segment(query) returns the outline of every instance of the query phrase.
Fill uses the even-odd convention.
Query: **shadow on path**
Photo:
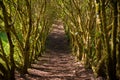
[[[65,36],[65,34],[62,26],[55,26],[53,30],[49,35],[47,39],[47,47],[46,54],[39,58],[40,59],[31,65],[33,66],[29,69],[28,70],[29,74],[23,75],[24,76],[16,75],[16,80],[94,80],[93,76],[93,72],[90,70],[85,70],[84,66],[79,62],[75,61],[74,57],[70,54],[70,52],[69,45]]]
[[[58,52],[64,52],[62,53],[70,52],[70,49],[69,44],[66,37],[63,27],[64,26],[59,25],[61,26],[56,26],[58,27],[54,26],[53,29],[53,31],[48,35],[47,42],[46,41],[47,49],[48,49],[57,53]]]

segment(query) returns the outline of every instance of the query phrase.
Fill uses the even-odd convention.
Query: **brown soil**
[[[46,54],[39,58],[40,59],[33,64],[32,63],[32,67],[28,69],[28,71],[29,73],[25,75],[19,75],[19,73],[16,73],[16,80],[95,80],[93,76],[93,74],[92,70],[86,70],[83,65],[79,62],[75,61],[74,57],[70,54],[70,51],[68,42],[67,42],[63,28],[60,24],[59,26],[54,26],[54,29],[53,30],[48,37],[47,42],[47,47]]]

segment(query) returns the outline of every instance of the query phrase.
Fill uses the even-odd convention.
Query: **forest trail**
[[[54,26],[54,29],[53,30],[49,35],[47,39],[47,49],[45,54],[41,57],[40,57],[38,61],[31,65],[33,66],[28,70],[29,73],[23,76],[17,75],[16,76],[16,80],[94,80],[93,73],[91,70],[85,70],[84,66],[79,62],[78,63],[70,53],[69,45],[66,39],[63,27],[60,25],[58,26]]]

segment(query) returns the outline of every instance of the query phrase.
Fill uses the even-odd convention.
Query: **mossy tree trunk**
[[[117,0],[111,0],[111,3],[113,8],[113,15],[114,15],[114,18],[113,19],[114,21],[113,21],[113,28],[112,28],[112,44],[113,44],[113,47],[112,47],[112,55],[111,56],[112,56],[112,63],[111,66],[114,66],[112,67],[112,70],[108,72],[110,80],[117,80],[117,77],[116,76],[118,76],[116,75],[116,65],[117,65],[117,58],[116,58],[116,54],[117,54],[117,32],[118,32],[118,1]],[[111,72],[111,71],[113,71]],[[109,67],[110,67],[110,66]]]
[[[28,27],[29,25],[27,35],[25,39],[24,54],[23,52],[24,56],[24,61],[23,72],[24,74],[27,73],[27,70],[30,65],[29,58],[30,60],[30,36],[32,28],[32,20],[31,7],[31,0],[30,1],[26,0],[25,0],[27,8],[28,14],[29,23]]]
[[[11,63],[10,68],[10,72],[9,72],[7,77],[9,77],[6,79],[11,80],[15,80],[15,68],[14,55],[14,46],[12,40],[11,33],[11,29],[12,25],[10,24],[9,23],[9,19],[7,11],[5,6],[3,2],[4,1],[0,1],[0,4],[2,8],[3,17],[5,26],[5,29],[7,36],[10,47],[10,56],[9,54],[10,58],[10,65]]]

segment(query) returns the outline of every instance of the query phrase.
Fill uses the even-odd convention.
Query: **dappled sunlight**
[[[86,70],[83,65],[79,62],[78,63],[72,55],[69,49],[67,48],[69,47],[67,42],[65,38],[65,35],[63,27],[59,27],[58,29],[57,25],[56,27],[55,26],[50,34],[49,33],[48,40],[49,42],[47,44],[46,54],[41,57],[40,58],[39,60],[34,62],[28,70],[29,73],[25,76],[24,75],[23,80],[25,77],[28,78],[31,80],[90,80],[94,79],[94,76],[92,70]],[[17,77],[17,80],[21,79],[18,77]],[[57,27],[57,29],[55,28]]]
[[[120,80],[120,23],[120,0],[0,0],[0,80]]]

